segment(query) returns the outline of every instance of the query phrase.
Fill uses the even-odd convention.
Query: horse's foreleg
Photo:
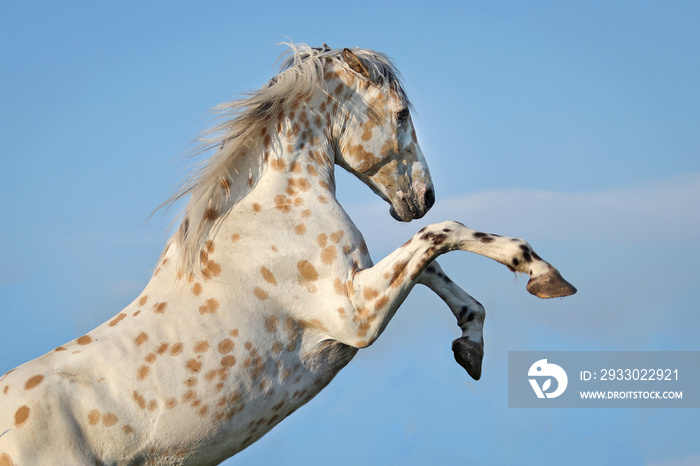
[[[379,336],[415,284],[417,279],[438,255],[457,249],[476,253],[493,259],[505,265],[511,270],[528,274],[530,278],[527,288],[530,293],[542,298],[565,296],[575,293],[576,289],[562,278],[557,270],[539,257],[526,242],[520,239],[488,234],[470,229],[457,222],[445,222],[431,225],[418,232],[413,238],[372,267],[355,272],[346,286],[346,292],[352,303],[354,310],[350,324],[339,330],[337,340],[358,347],[368,346]]]
[[[468,373],[474,380],[479,380],[481,373],[482,361],[484,352],[483,327],[485,316],[485,310],[482,305],[453,282],[443,271],[436,261],[433,261],[418,278],[418,283],[424,284],[439,296],[447,305],[453,313],[462,332],[462,337],[454,341],[452,347],[455,359]]]

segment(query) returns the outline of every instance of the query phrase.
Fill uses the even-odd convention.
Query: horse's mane
[[[333,60],[350,70],[343,58],[343,49],[331,49],[325,44],[320,48],[313,48],[305,44],[284,43],[290,48],[282,55],[278,73],[262,88],[246,93],[239,99],[213,107],[218,123],[203,133],[196,148],[189,154],[194,157],[214,150],[213,156],[195,166],[192,173],[175,193],[162,206],[171,205],[189,194],[191,197],[183,212],[178,235],[182,248],[184,269],[188,272],[196,270],[196,263],[203,245],[212,230],[235,205],[243,199],[258,180],[264,164],[263,157],[245,157],[261,146],[261,131],[288,105],[311,94],[323,78],[326,62]],[[388,85],[408,103],[401,81],[401,76],[390,58],[383,54],[367,49],[351,48],[352,53],[359,58],[369,74],[372,81],[380,85]]]

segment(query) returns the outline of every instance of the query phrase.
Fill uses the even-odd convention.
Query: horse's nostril
[[[435,201],[435,192],[433,188],[431,187],[427,191],[426,190],[424,202],[425,200],[425,207],[426,211],[428,210],[434,205]]]

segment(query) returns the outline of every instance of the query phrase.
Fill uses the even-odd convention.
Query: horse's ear
[[[364,77],[368,79],[370,78],[370,74],[361,61],[350,49],[346,48],[343,51],[343,58],[350,68]]]

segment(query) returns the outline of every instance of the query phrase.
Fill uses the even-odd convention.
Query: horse
[[[390,205],[390,215],[404,223],[424,216],[435,202],[435,189],[412,123],[410,103],[394,63],[384,54],[364,49],[313,48],[303,44],[291,44],[278,73],[264,87],[218,108],[221,120],[203,136],[201,150],[214,153],[168,202],[189,198],[179,224],[167,242],[151,278],[142,293],[122,311],[92,331],[6,373],[0,380],[0,466],[61,464],[158,465],[215,465],[250,445],[321,391],[358,352],[374,343],[414,286],[421,283],[435,292],[454,314],[463,335],[452,343],[456,361],[476,380],[482,375],[484,307],[448,278],[435,257],[457,249],[481,254],[529,276],[527,291],[542,298],[572,295],[576,290],[524,240],[475,231],[453,220],[427,226],[378,263],[373,264],[362,236],[335,197],[335,165],[352,173]]]

